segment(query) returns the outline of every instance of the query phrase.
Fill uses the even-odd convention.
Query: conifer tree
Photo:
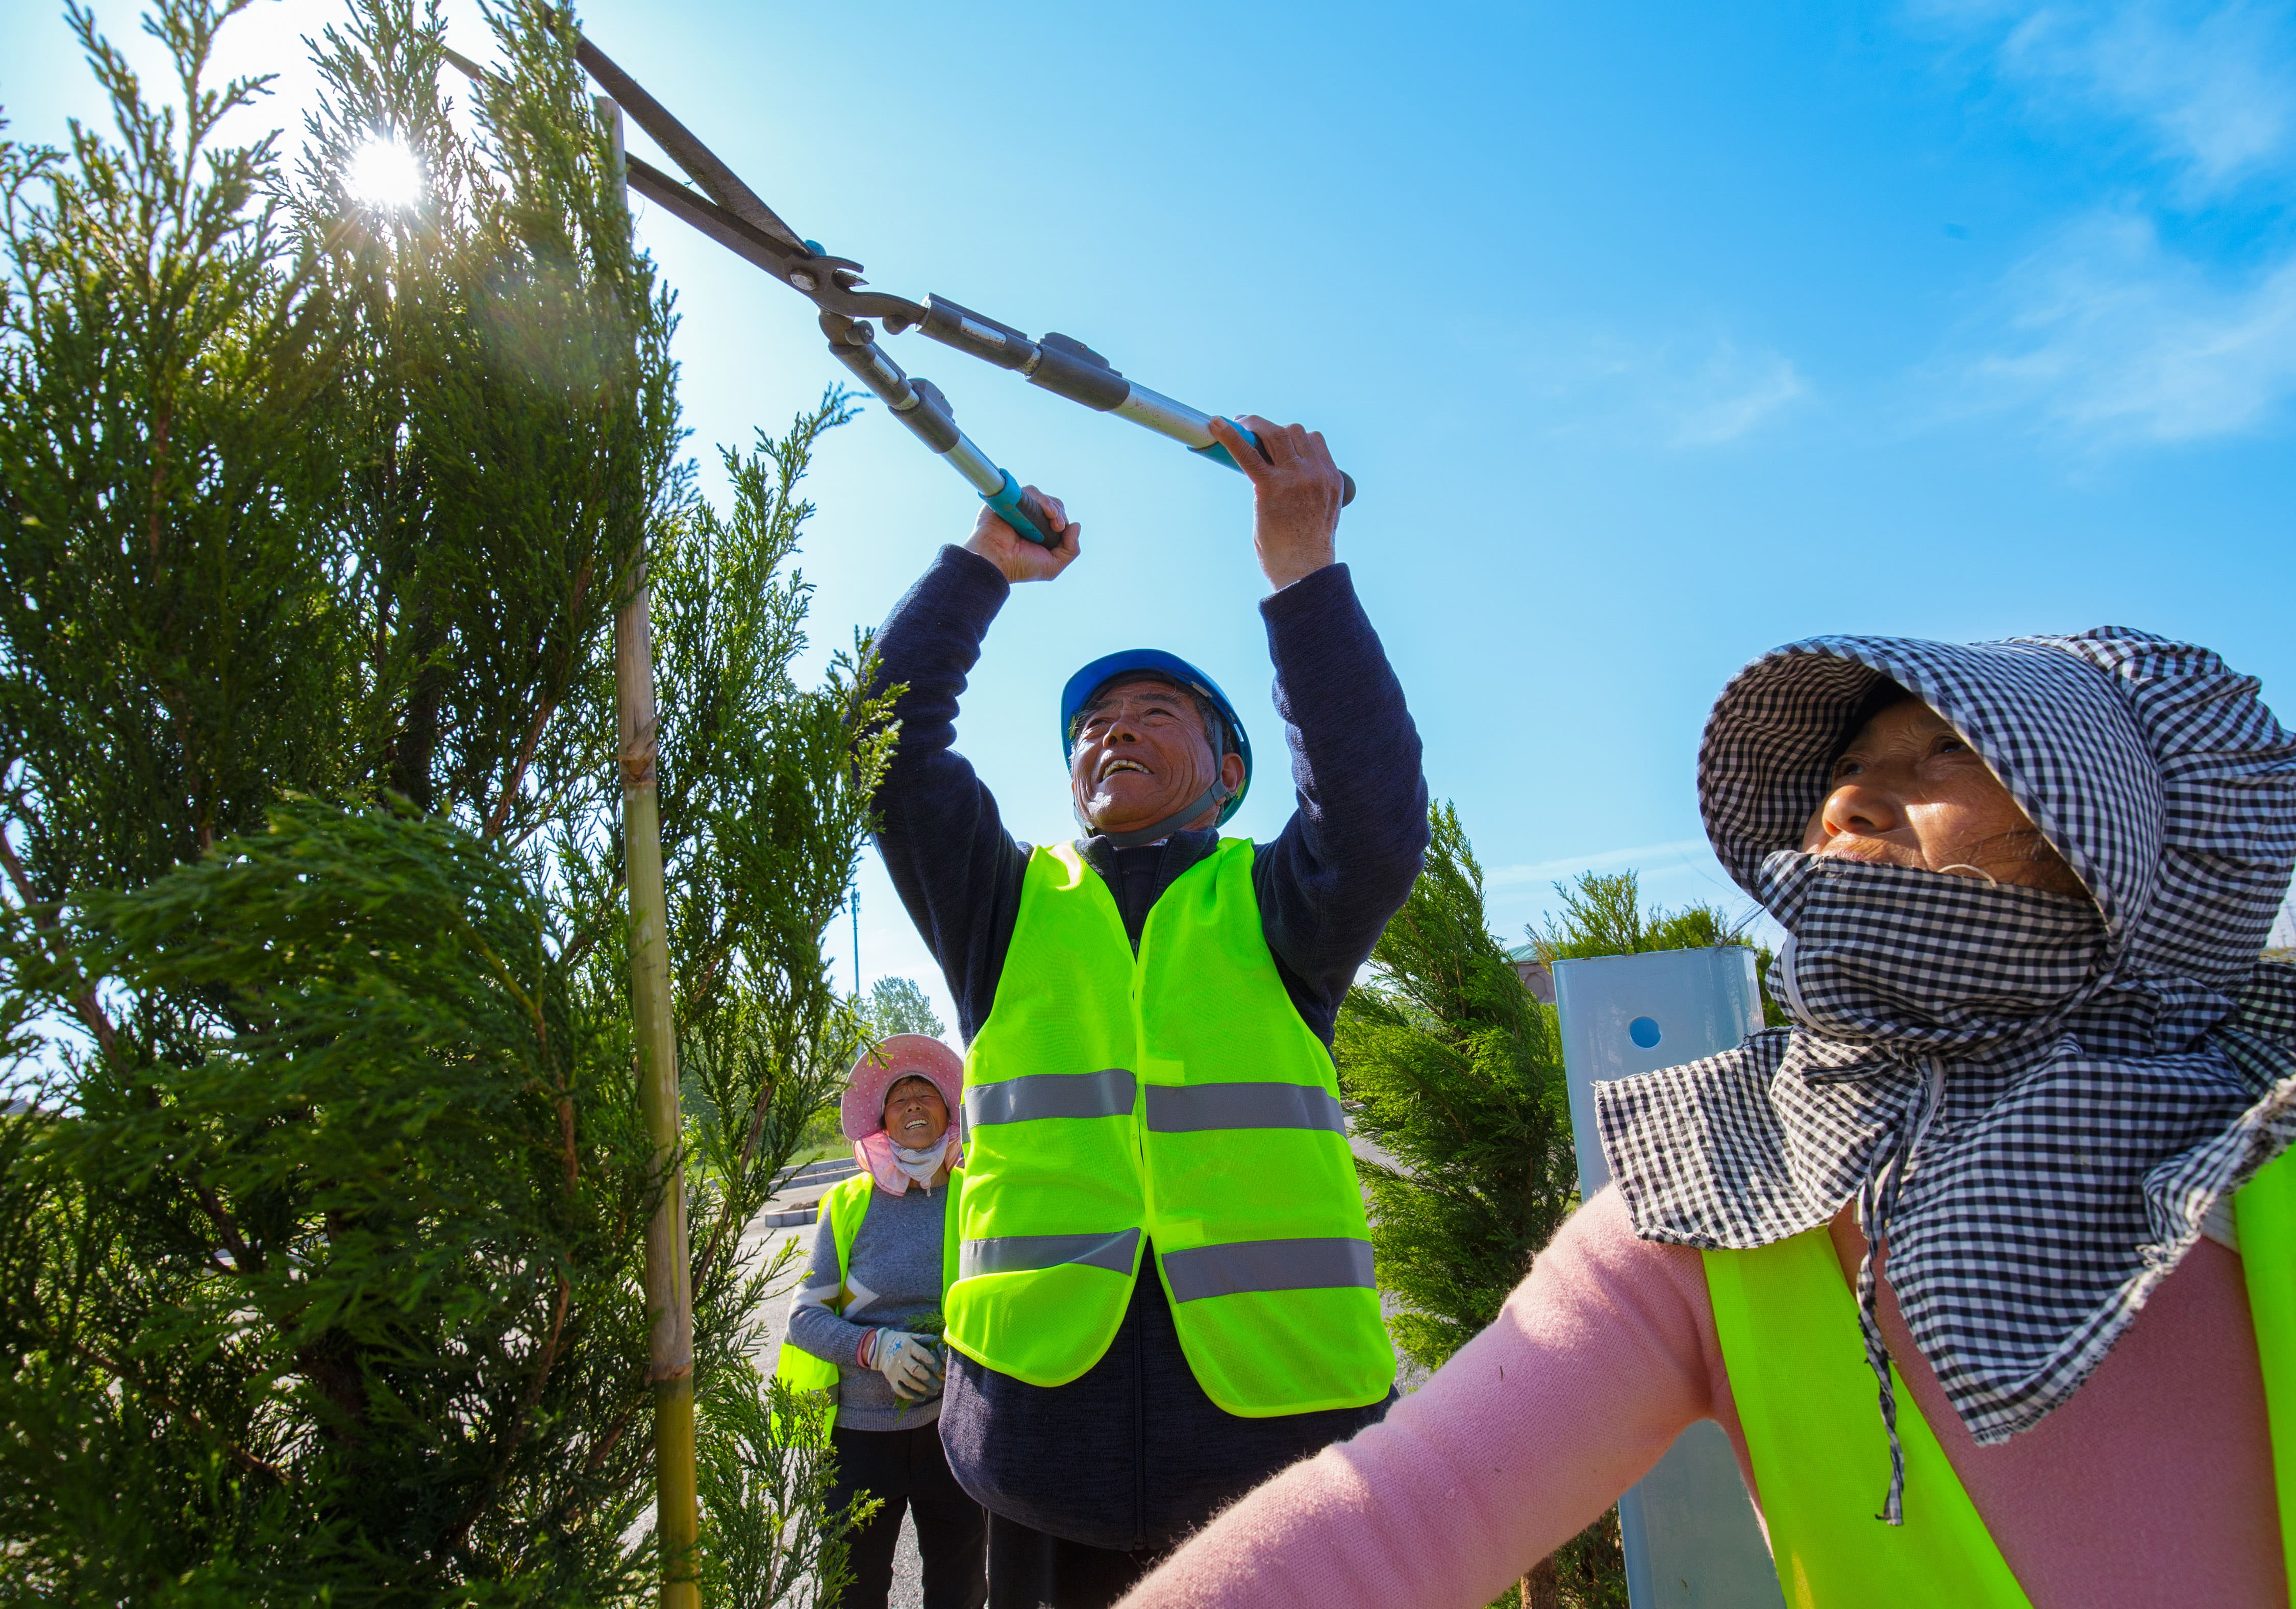
[[[734,460],[730,513],[714,509],[679,462],[669,302],[633,244],[612,156],[572,55],[571,16],[541,0],[507,0],[489,14],[499,66],[474,93],[475,136],[447,115],[438,12],[363,0],[316,45],[326,95],[293,175],[271,139],[214,150],[217,124],[262,94],[262,81],[209,82],[214,36],[246,0],[159,0],[148,24],[176,65],[176,102],[157,106],[85,10],[69,15],[114,111],[115,135],[74,127],[70,152],[0,144],[0,1038],[19,1088],[0,1141],[0,1604],[611,1605],[652,1598],[650,1420],[640,1227],[663,1185],[635,1107],[608,625],[646,556],[663,672],[663,838],[678,891],[670,945],[680,1055],[711,1098],[691,1130],[697,1374],[706,1449],[739,1450],[764,1390],[747,1356],[769,1276],[740,1236],[864,1033],[830,985],[818,940],[851,875],[891,735],[859,643],[817,687],[793,679],[808,593],[789,564],[808,512],[794,490],[839,397]],[[701,1565],[717,1597],[748,1605],[833,1594],[841,1566],[819,1457],[792,1451],[772,1466],[781,1506],[752,1513],[756,1480],[718,1481]],[[379,206],[347,178],[377,139],[412,152],[426,183],[410,206]]]
[[[1523,987],[1504,948],[1488,930],[1482,874],[1453,805],[1439,801],[1431,811],[1431,841],[1418,881],[1374,948],[1371,977],[1347,996],[1335,1034],[1335,1057],[1353,1130],[1395,1158],[1393,1165],[1362,1162],[1382,1287],[1400,1301],[1390,1326],[1405,1357],[1431,1371],[1487,1325],[1566,1214],[1576,1194],[1576,1165],[1558,1041],[1550,1018]]]

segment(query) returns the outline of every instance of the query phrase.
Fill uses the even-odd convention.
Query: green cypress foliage
[[[801,690],[790,668],[805,648],[810,588],[789,565],[812,505],[797,493],[818,437],[852,416],[842,393],[832,390],[777,440],[760,433],[751,453],[722,455],[733,492],[730,514],[685,495],[655,564],[655,613],[669,624],[659,640],[658,680],[664,713],[660,812],[672,950],[679,977],[675,1012],[684,1081],[695,1091],[697,1194],[689,1212],[696,1250],[696,1301],[729,1303],[711,1327],[732,1334],[785,1267],[758,1268],[720,1285],[738,1260],[740,1230],[770,1197],[810,1118],[838,1096],[867,1030],[833,986],[820,949],[823,930],[840,913],[870,820],[867,802],[890,752],[890,694],[865,702],[866,641],[833,658],[824,686]]]
[[[1374,949],[1371,978],[1351,991],[1342,1007],[1334,1042],[1341,1087],[1355,1132],[1392,1156],[1393,1163],[1362,1162],[1381,1285],[1399,1302],[1390,1325],[1403,1355],[1424,1368],[1436,1368],[1489,1322],[1568,1211],[1576,1193],[1576,1171],[1559,1045],[1550,1014],[1525,990],[1505,951],[1488,931],[1482,873],[1452,804],[1438,802],[1431,812],[1431,840],[1420,878]]]
[[[808,506],[794,495],[817,438],[847,414],[838,396],[740,456],[722,513],[679,462],[669,300],[633,245],[611,150],[571,54],[570,15],[540,0],[506,0],[489,13],[499,70],[472,91],[473,135],[450,118],[437,12],[365,0],[315,45],[327,94],[291,175],[273,139],[216,150],[218,120],[258,100],[262,81],[209,82],[214,36],[246,0],[160,0],[148,25],[176,65],[173,103],[157,105],[84,10],[69,16],[113,106],[114,135],[74,127],[70,151],[0,144],[0,1027],[17,1096],[0,1134],[0,1604],[609,1605],[651,1599],[651,1453],[641,1227],[660,1190],[632,1088],[611,623],[646,558],[653,577],[677,1042],[697,1101],[688,1169],[704,1456],[742,1447],[766,1397],[747,1352],[770,1277],[741,1238],[864,1035],[830,985],[818,940],[849,881],[891,737],[882,701],[865,701],[865,643],[810,688],[793,678],[809,595],[790,564]],[[835,1588],[842,1542],[815,1521],[826,1462],[792,1454],[772,1465],[777,1507],[755,1510],[756,1479],[716,1480],[702,1563],[718,1600],[759,1605]],[[379,136],[415,152],[426,193],[400,211],[372,205],[344,177]]]
[[[705,1534],[701,1575],[704,1602],[715,1609],[772,1609],[787,1604],[832,1609],[850,1579],[844,1536],[875,1515],[882,1502],[857,1492],[834,1521],[824,1524],[821,1507],[834,1474],[827,1432],[832,1393],[795,1391],[774,1379],[765,1391],[720,1391],[699,1427],[696,1474],[703,1509],[717,1520]]]
[[[13,829],[5,867],[20,901],[49,907],[81,888],[140,885],[229,833],[258,827],[280,792],[337,787],[347,756],[327,735],[353,686],[352,633],[332,579],[345,557],[324,513],[333,494],[329,464],[310,447],[310,422],[328,381],[336,340],[326,289],[294,242],[271,193],[279,176],[274,141],[214,150],[216,124],[261,93],[258,80],[209,84],[201,75],[221,12],[184,4],[152,19],[180,72],[181,107],[152,107],[127,62],[77,5],[68,12],[119,124],[117,144],[75,123],[70,152],[0,142],[0,221],[9,258],[0,324],[0,699]],[[70,1009],[101,1038],[97,1000],[81,993]]]

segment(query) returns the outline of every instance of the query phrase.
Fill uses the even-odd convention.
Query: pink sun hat
[[[854,1064],[841,1104],[841,1128],[848,1139],[857,1143],[883,1131],[883,1113],[887,1097],[893,1086],[906,1077],[922,1077],[934,1085],[947,1106],[953,1129],[961,1127],[963,1063],[955,1051],[938,1038],[918,1034],[902,1034],[885,1038],[873,1053],[866,1053]]]

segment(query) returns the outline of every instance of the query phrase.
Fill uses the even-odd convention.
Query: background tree
[[[711,1100],[692,1129],[697,1368],[705,1449],[739,1448],[762,1388],[748,1357],[769,1270],[740,1236],[864,1031],[830,987],[818,939],[852,873],[890,737],[884,702],[859,700],[865,644],[809,689],[792,677],[809,593],[788,564],[808,507],[792,494],[838,398],[739,456],[723,516],[679,462],[668,302],[632,241],[614,160],[572,57],[570,16],[538,0],[510,0],[489,14],[500,65],[473,94],[474,135],[458,133],[440,85],[440,22],[403,0],[363,0],[316,45],[325,92],[299,174],[283,171],[275,140],[213,150],[216,125],[264,86],[206,79],[215,34],[245,0],[161,0],[148,24],[175,62],[177,103],[156,107],[84,10],[69,13],[114,111],[115,138],[75,126],[69,153],[0,142],[0,863],[14,898],[0,914],[0,1055],[13,1056],[20,1098],[0,1136],[0,1604],[610,1604],[649,1599],[650,1425],[640,1226],[661,1186],[635,1108],[608,626],[643,553],[652,565],[664,700],[662,827],[678,891],[671,936],[680,1054]],[[838,1541],[818,1527],[819,1459],[783,1461],[770,1515],[719,1480],[701,1562],[719,1597],[755,1605],[834,1589]],[[347,179],[379,138],[414,153],[423,193],[386,207]]]
[[[1487,929],[1482,874],[1452,804],[1439,802],[1431,812],[1431,840],[1418,882],[1374,948],[1370,977],[1349,993],[1334,1036],[1342,1093],[1354,1130],[1395,1160],[1363,1164],[1381,1284],[1398,1302],[1390,1326],[1404,1355],[1426,1370],[1437,1367],[1488,1324],[1575,1202],[1576,1167],[1559,1045],[1551,1020],[1523,987],[1504,948]]]
[[[1644,914],[1639,903],[1638,873],[1631,870],[1615,874],[1583,873],[1574,884],[1554,884],[1564,908],[1560,918],[1545,929],[1527,925],[1526,933],[1540,959],[1550,966],[1558,960],[1745,944],[1754,948],[1766,1024],[1777,1027],[1787,1022],[1784,1012],[1769,997],[1767,981],[1775,953],[1766,945],[1751,945],[1745,935],[1747,921],[1731,921],[1719,907],[1702,902],[1675,913],[1655,908]]]
[[[863,1013],[876,1037],[881,1038],[904,1033],[920,1034],[933,1038],[943,1038],[947,1030],[920,985],[909,978],[887,976],[872,984]]]
[[[1392,1161],[1362,1160],[1376,1266],[1398,1348],[1417,1366],[1432,1371],[1489,1323],[1577,1202],[1577,1167],[1555,1013],[1527,992],[1505,948],[1489,932],[1482,874],[1454,806],[1439,802],[1431,810],[1431,842],[1420,879],[1374,950],[1370,975],[1343,1003],[1334,1042],[1341,1085],[1353,1129]],[[1740,941],[1718,910],[1703,906],[1674,914],[1640,911],[1635,873],[1588,874],[1563,888],[1562,918],[1533,938],[1546,961]],[[1539,1565],[1503,1603],[1543,1608],[1624,1609],[1627,1599],[1616,1510]]]

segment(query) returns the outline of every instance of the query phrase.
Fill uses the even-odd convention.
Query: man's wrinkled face
[[[1919,700],[1909,697],[1882,710],[1862,727],[1834,765],[1831,791],[1808,822],[1801,847],[1807,853],[1990,878],[2079,896],[2087,892],[2068,864],[2046,841],[1998,778],[1950,725]]]
[[[1103,690],[1086,708],[1071,751],[1071,787],[1078,810],[1096,833],[1122,833],[1154,825],[1185,809],[1219,779],[1232,791],[1242,783],[1242,759],[1234,753],[1215,759],[1200,710],[1191,695],[1165,681],[1142,679],[1117,683]],[[1197,820],[1175,824],[1175,828],[1210,826],[1217,821],[1217,806]]]

